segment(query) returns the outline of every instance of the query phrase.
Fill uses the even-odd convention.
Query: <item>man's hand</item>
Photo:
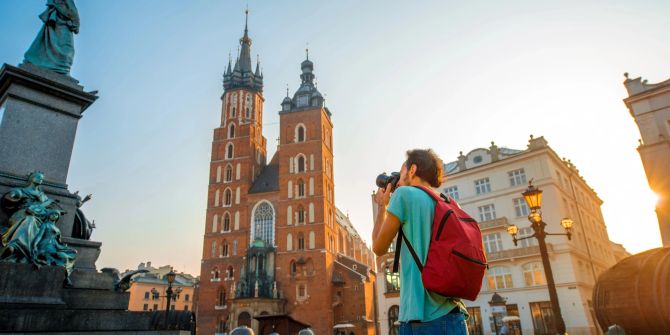
[[[386,188],[385,190],[380,188],[377,191],[375,195],[375,201],[382,211],[388,204],[390,200],[391,192],[391,186],[393,186],[389,183]]]

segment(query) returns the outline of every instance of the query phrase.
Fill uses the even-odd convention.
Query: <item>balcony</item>
[[[506,260],[511,259],[528,257],[535,256],[540,256],[540,251],[539,246],[531,246],[527,247],[519,247],[500,251],[487,254],[487,262]],[[553,252],[553,246],[547,242],[547,249],[548,253]]]
[[[215,305],[214,308],[216,310],[223,310],[227,309],[227,305]]]
[[[480,230],[484,231],[485,230],[504,227],[508,225],[509,225],[509,223],[506,217],[500,217],[502,218],[498,218],[491,220],[480,222],[479,221]]]

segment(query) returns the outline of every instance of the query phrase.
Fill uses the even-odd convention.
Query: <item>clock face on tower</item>
[[[297,102],[298,107],[303,107],[308,106],[309,102],[309,97],[306,95],[302,95],[304,96],[299,96]]]

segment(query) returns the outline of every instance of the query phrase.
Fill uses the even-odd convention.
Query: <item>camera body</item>
[[[389,175],[388,176],[385,172],[377,176],[376,180],[376,184],[379,188],[386,189],[387,185],[391,184],[391,192],[393,192],[397,187],[397,185],[400,179],[400,173],[398,172],[393,172]]]

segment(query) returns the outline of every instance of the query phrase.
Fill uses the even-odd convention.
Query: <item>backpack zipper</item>
[[[484,266],[488,268],[488,265],[485,263],[480,262],[480,261],[469,257],[453,249],[452,250],[452,254],[453,254],[468,261]]]

